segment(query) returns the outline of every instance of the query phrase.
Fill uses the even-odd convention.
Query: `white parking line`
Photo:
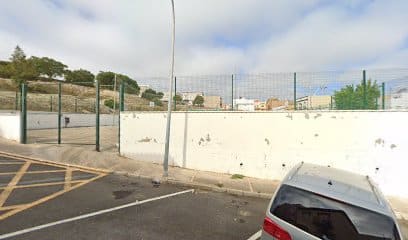
[[[249,238],[247,239],[250,240],[255,240],[260,239],[262,232],[262,230],[260,230],[254,234]]]
[[[183,191],[152,198],[123,205],[111,208],[90,213],[62,220],[33,227],[1,235],[0,234],[0,239],[4,239],[20,235],[31,232],[61,224],[75,221],[95,216],[122,209],[150,202],[183,194],[191,192],[193,193],[195,189],[191,189]]]

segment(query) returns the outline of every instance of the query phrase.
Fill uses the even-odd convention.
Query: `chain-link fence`
[[[246,74],[216,75],[176,76],[173,96],[169,98],[168,85],[168,78],[162,77],[149,78],[143,77],[137,79],[141,87],[140,97],[149,102],[149,108],[126,108],[130,110],[165,110],[157,106],[165,106],[170,98],[174,103],[174,110],[212,110],[257,111],[306,110],[399,110],[408,109],[408,69],[386,69],[386,70],[307,72],[284,73]]]
[[[80,82],[66,83],[62,81],[31,81],[22,85],[15,84],[13,80],[0,79],[0,110],[21,111],[23,131],[23,142],[64,143],[87,145],[96,145],[97,151],[103,144],[105,149],[115,149],[120,146],[119,139],[119,111],[166,111],[169,100],[173,102],[173,111],[276,111],[325,110],[408,110],[408,69],[386,69],[380,70],[280,73],[250,74],[193,75],[175,77],[173,93],[169,94],[169,77],[149,77],[137,78],[138,84],[123,82],[119,79],[113,85],[101,85],[97,82]]]
[[[173,110],[180,111],[226,110],[231,111],[267,111],[300,110],[399,110],[408,109],[408,69],[385,69],[379,70],[308,72],[285,73],[241,74],[200,75],[175,76],[173,95],[169,96],[168,87],[169,81],[168,77],[144,77],[136,78],[139,88],[127,84],[124,88],[124,110],[135,111],[163,111],[167,109],[167,104],[169,100],[173,101]],[[78,82],[70,84],[62,84],[62,112],[90,114],[95,112],[95,87],[93,82],[82,83]],[[28,87],[27,105],[28,111],[57,112],[58,108],[58,82],[29,82]],[[119,89],[120,81],[114,85],[101,85],[100,102],[100,113],[117,115],[119,107]],[[20,106],[20,98],[19,87],[15,86],[11,80],[0,79],[1,87],[0,110],[18,110]]]
[[[20,93],[19,86],[9,79],[4,79],[0,78],[0,110],[19,110],[20,108],[20,103],[19,101],[20,97]]]
[[[408,69],[384,69],[382,70],[375,70],[367,71],[367,78],[377,82],[378,85],[382,85],[380,90],[384,92],[384,97],[380,99],[381,103],[380,105],[384,107],[384,109],[401,110],[408,110]]]

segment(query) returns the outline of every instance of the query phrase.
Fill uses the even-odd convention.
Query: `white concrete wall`
[[[0,115],[0,137],[3,138],[16,141],[20,141],[20,116],[18,113],[12,112],[1,112]]]
[[[52,129],[58,127],[58,117],[57,113],[37,112],[29,112],[27,118],[27,122],[28,126],[26,127],[30,130],[39,129]],[[67,126],[68,128],[73,127],[90,127],[95,126],[96,122],[96,118],[95,114],[90,114],[68,113],[63,113],[61,122],[64,129],[65,127],[65,117],[69,117],[70,122]],[[100,114],[100,126],[108,126],[117,125],[118,121],[118,115],[113,116],[112,114]]]
[[[238,173],[257,178],[281,179],[291,167],[302,161],[336,167],[372,176],[386,194],[408,197],[408,188],[404,187],[408,179],[408,112],[341,112],[318,111],[314,112],[265,112],[261,113],[229,112],[207,112],[173,113],[172,118],[170,153],[170,165],[224,173]],[[136,159],[160,163],[163,159],[166,117],[166,113],[126,112],[121,115],[121,154]]]

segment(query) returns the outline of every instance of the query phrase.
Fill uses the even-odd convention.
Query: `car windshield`
[[[341,239],[363,240],[370,239],[382,239],[399,240],[398,233],[394,221],[389,217],[358,207],[324,197],[310,192],[286,185],[282,186],[277,194],[270,210],[272,214],[285,221],[313,235],[322,239],[340,240]]]

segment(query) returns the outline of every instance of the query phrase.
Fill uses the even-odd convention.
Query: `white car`
[[[390,206],[376,186],[372,182],[369,177],[356,174],[334,168],[302,163],[290,171],[283,181],[269,204],[264,221],[261,240],[316,240],[320,239],[341,240],[399,240],[403,239],[394,214]]]

